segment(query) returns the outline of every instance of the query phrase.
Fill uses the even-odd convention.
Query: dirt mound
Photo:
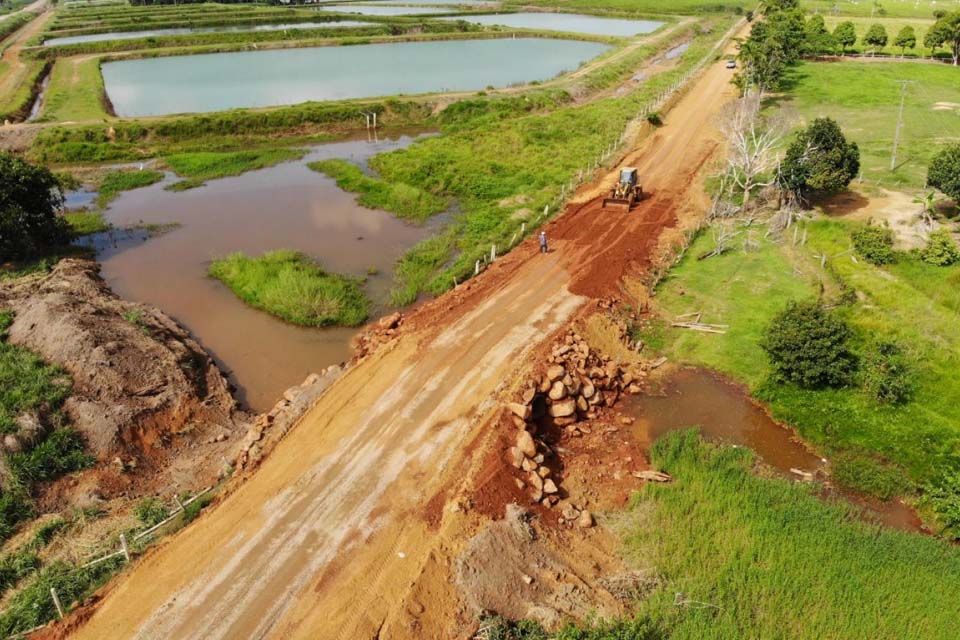
[[[618,601],[609,593],[586,580],[601,577],[582,574],[583,568],[571,566],[569,557],[559,552],[555,541],[543,538],[532,513],[515,504],[507,505],[505,519],[492,522],[470,540],[465,551],[456,563],[455,580],[473,612],[492,611],[514,619],[532,618],[549,628],[554,628],[567,618],[582,619],[592,612],[603,617],[619,613]]]
[[[98,275],[98,265],[91,261],[70,259],[61,262],[47,275],[0,285],[0,307],[16,313],[8,334],[10,342],[32,350],[47,361],[62,366],[73,378],[73,390],[64,407],[74,426],[85,436],[90,451],[101,461],[119,457],[121,466],[148,466],[170,446],[205,440],[225,442],[248,417],[237,409],[227,383],[208,354],[176,323],[154,308],[118,299]]]

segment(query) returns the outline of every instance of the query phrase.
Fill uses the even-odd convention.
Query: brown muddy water
[[[767,465],[788,479],[796,480],[800,477],[790,470],[795,469],[815,474],[817,481],[828,480],[828,462],[807,448],[791,430],[777,423],[740,388],[718,375],[699,369],[682,369],[673,373],[664,381],[659,395],[630,396],[623,409],[624,415],[635,417],[634,430],[639,440],[648,449],[656,439],[674,430],[697,427],[706,439],[749,448]],[[824,497],[839,495],[865,508],[869,518],[891,527],[908,531],[922,531],[922,525],[914,510],[900,501],[883,502],[841,492],[825,485]]]
[[[146,232],[115,232],[92,238],[105,280],[120,297],[154,305],[176,319],[200,341],[226,372],[240,401],[256,411],[268,410],[288,387],[301,382],[310,373],[349,359],[354,328],[306,328],[293,326],[244,304],[226,286],[206,275],[211,260],[239,250],[255,256],[274,249],[295,249],[315,258],[331,271],[367,277],[367,292],[375,302],[374,317],[387,301],[395,262],[409,248],[435,231],[436,222],[421,227],[410,225],[385,212],[357,206],[354,195],[340,190],[333,180],[306,167],[307,162],[335,157],[362,163],[372,155],[411,144],[413,134],[400,134],[377,141],[358,140],[313,146],[303,159],[229,178],[212,180],[205,186],[183,192],[170,192],[163,188],[175,180],[173,176],[156,185],[122,193],[104,214],[108,222],[119,228],[135,225],[179,225],[170,231],[152,237]],[[378,275],[366,276],[373,267]]]

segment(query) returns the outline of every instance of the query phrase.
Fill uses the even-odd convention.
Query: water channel
[[[371,268],[378,273],[368,278],[367,293],[380,305],[388,298],[394,263],[403,252],[433,232],[438,221],[422,227],[408,225],[387,212],[360,208],[353,195],[340,190],[333,180],[306,167],[307,162],[329,158],[343,158],[361,163],[374,154],[408,145],[414,136],[394,134],[375,143],[359,140],[314,146],[305,159],[210,182],[205,186],[176,194],[163,188],[173,180],[120,194],[104,215],[115,226],[178,224],[177,228],[153,237],[145,231],[101,233],[87,240],[96,247],[104,278],[121,298],[153,304],[185,326],[217,360],[237,389],[237,398],[255,410],[267,410],[288,386],[300,383],[310,373],[350,358],[349,342],[356,330],[351,328],[316,329],[293,326],[244,304],[225,286],[205,274],[211,260],[239,250],[254,255],[280,248],[299,250],[313,257],[332,271],[365,277]],[[92,198],[87,192],[72,193],[67,204],[82,205]]]
[[[576,68],[610,48],[606,45],[593,42],[537,38],[484,40],[455,40],[252,51],[128,60],[105,63],[101,66],[106,90],[118,116],[135,117],[176,113],[217,111],[241,107],[265,107],[305,102],[445,91],[475,91],[491,85],[499,87],[551,78]]]
[[[140,38],[185,35],[198,33],[241,32],[276,31],[291,29],[335,28],[346,27],[369,26],[369,22],[347,20],[345,21],[310,22],[278,24],[245,25],[223,26],[218,27],[172,28],[123,32],[111,32],[50,38],[44,41],[44,46],[53,46],[102,41],[136,39]]]
[[[674,430],[698,427],[705,438],[750,448],[765,463],[785,477],[794,480],[799,478],[791,469],[822,475],[828,468],[827,461],[819,457],[798,440],[791,430],[773,421],[765,411],[751,401],[744,391],[715,374],[700,369],[680,369],[667,379],[660,394],[631,396],[626,402],[623,413],[636,418],[634,425],[636,437],[648,448],[659,437]],[[899,501],[883,502],[832,490],[827,495],[835,493],[864,507],[871,517],[888,526],[907,531],[920,531],[921,522],[912,508]]]

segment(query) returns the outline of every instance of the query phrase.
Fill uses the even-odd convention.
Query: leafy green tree
[[[837,45],[841,46],[841,51],[845,54],[847,48],[855,44],[857,38],[854,24],[848,20],[837,25],[833,33],[833,37]]]
[[[927,245],[920,252],[921,259],[925,262],[937,266],[949,266],[957,263],[960,259],[960,251],[950,231],[942,228],[930,234]]]
[[[799,132],[794,142],[790,144],[780,168],[777,183],[782,190],[792,193],[802,202],[814,195],[827,195],[844,191],[859,171],[859,150],[856,143],[848,142],[838,124],[830,118],[817,118],[805,129]]]
[[[735,82],[742,88],[755,87],[763,92],[777,87],[787,66],[794,64],[798,61],[806,45],[805,21],[801,11],[794,9],[786,11],[767,12],[763,21],[754,24],[747,39],[740,43],[738,56],[741,62],[741,70],[737,75]]]
[[[833,52],[836,46],[835,40],[832,34],[827,30],[824,19],[820,14],[811,17],[807,22],[805,26],[805,34],[807,50],[814,55],[819,55]]]
[[[874,53],[875,54],[885,47],[888,41],[888,36],[884,27],[879,24],[873,24],[868,30],[863,39],[863,43],[868,47],[872,48]]]
[[[960,205],[960,144],[952,144],[935,155],[928,168],[927,185],[936,188]]]
[[[925,45],[930,46],[927,42],[928,37],[931,43],[935,43],[939,46],[946,46],[950,50],[954,66],[960,65],[960,11],[956,11],[945,14],[931,27],[925,40]]]
[[[937,51],[944,43],[941,38],[941,34],[931,28],[924,34],[923,46],[929,49],[931,57],[935,56]]]
[[[804,302],[790,302],[786,308],[776,315],[766,330],[760,345],[767,354],[777,379],[806,388],[841,387],[850,384],[857,369],[857,359],[850,347],[852,333],[848,325],[834,313],[827,310],[817,301]]]
[[[69,239],[69,227],[63,218],[58,215],[62,205],[62,198],[56,177],[47,169],[30,164],[8,153],[0,153],[0,262],[29,258],[55,247],[65,244]]]
[[[894,43],[895,46],[901,48],[901,56],[905,55],[906,49],[914,49],[916,46],[916,35],[912,26],[907,25],[901,29],[895,38]]]

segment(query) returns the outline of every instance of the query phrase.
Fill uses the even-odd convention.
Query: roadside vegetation
[[[235,294],[248,304],[297,325],[318,327],[335,325],[354,326],[361,324],[368,317],[369,303],[364,294],[361,280],[327,272],[318,264],[303,254],[286,250],[277,250],[253,259],[239,252],[213,262],[209,270],[210,275],[226,284]]]

